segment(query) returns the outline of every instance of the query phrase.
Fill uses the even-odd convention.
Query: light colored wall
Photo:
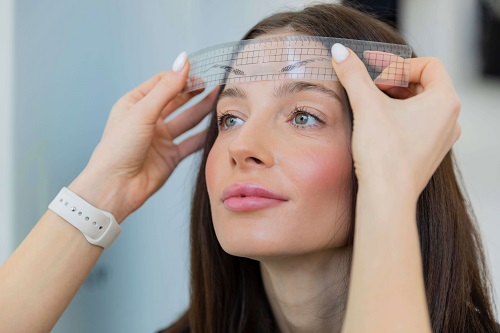
[[[13,50],[14,52],[13,39],[14,34],[13,25],[14,1],[10,0],[2,0],[0,3],[0,103],[0,209],[0,264],[4,262],[11,253],[13,244],[12,222],[12,167],[13,163],[12,130],[13,106]]]

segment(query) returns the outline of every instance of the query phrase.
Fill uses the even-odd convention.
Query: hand
[[[406,59],[410,65],[409,81],[413,91],[381,84],[377,87],[370,77],[364,65],[354,52],[347,48],[346,58],[338,63],[332,59],[333,67],[341,83],[348,94],[353,113],[352,151],[355,169],[360,186],[387,186],[410,195],[416,200],[447,153],[460,136],[461,130],[457,120],[460,109],[460,103],[451,81],[442,63],[437,58],[418,58]],[[370,53],[366,54],[370,62]],[[403,98],[407,99],[395,99],[390,97]]]
[[[189,70],[189,61],[183,67],[179,72],[172,71],[156,75],[119,99],[112,108],[104,133],[87,166],[80,176],[70,185],[72,190],[97,207],[111,212],[119,223],[127,216],[138,208],[163,185],[181,160],[201,147],[205,137],[205,131],[190,137],[178,144],[173,143],[175,138],[198,124],[210,111],[217,94],[217,88],[200,102],[168,122],[164,121],[167,116],[203,90],[180,94],[185,85]]]

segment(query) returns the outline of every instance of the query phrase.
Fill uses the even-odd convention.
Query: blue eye
[[[295,123],[301,125],[307,125],[310,120],[313,120],[314,122],[314,118],[307,114],[303,113],[298,113],[300,114],[296,114],[294,118]]]
[[[237,121],[235,117],[226,117],[224,120],[224,125],[227,127],[231,127],[236,124],[236,120]]]
[[[292,121],[293,125],[300,128],[305,127],[311,126],[315,126],[323,122],[317,117],[302,109],[298,108],[296,108],[292,113],[293,118]]]
[[[303,129],[310,127],[314,127],[324,123],[321,119],[302,108],[295,108],[291,113],[289,118],[293,125],[298,128]],[[228,112],[226,112],[217,117],[217,121],[218,127],[220,131],[224,131],[236,126],[241,125],[245,122],[241,119]]]
[[[222,130],[226,130],[237,125],[242,123],[242,120],[233,115],[229,113],[225,113],[220,116],[219,116],[217,120],[219,129]]]

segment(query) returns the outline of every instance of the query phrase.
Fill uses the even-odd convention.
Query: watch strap
[[[49,205],[48,208],[78,229],[79,229],[90,243],[106,248],[110,247],[119,234],[121,233],[122,229],[111,213],[99,209],[93,206],[78,196],[67,188],[63,187],[59,193]]]

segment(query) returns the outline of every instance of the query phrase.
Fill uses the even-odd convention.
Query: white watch
[[[98,209],[93,206],[72,192],[64,186],[59,193],[50,204],[48,208],[78,229],[79,229],[90,243],[106,248],[110,247],[114,241],[122,231],[122,229],[111,213]]]

